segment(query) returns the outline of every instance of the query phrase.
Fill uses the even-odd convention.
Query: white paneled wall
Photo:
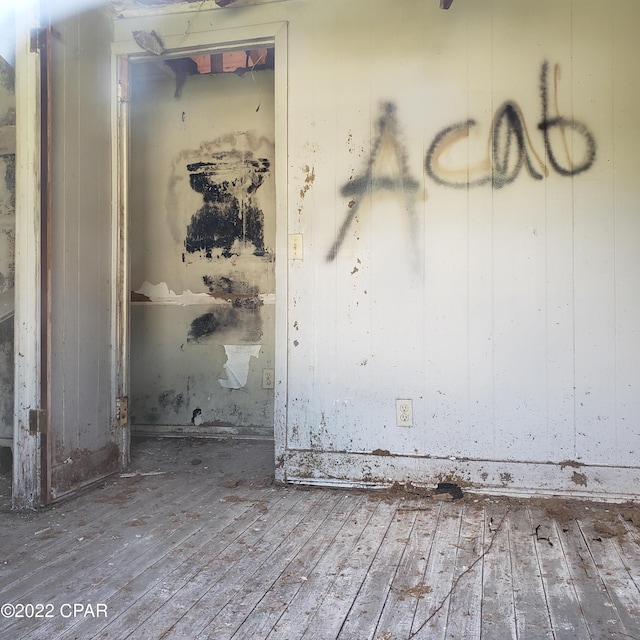
[[[288,21],[288,104],[286,141],[288,168],[288,207],[287,228],[276,233],[303,234],[303,259],[289,260],[286,281],[276,282],[277,295],[288,297],[287,343],[275,347],[287,356],[280,365],[287,405],[285,455],[281,461],[286,480],[332,483],[410,481],[429,484],[445,478],[493,490],[620,496],[638,493],[640,420],[639,260],[640,216],[638,99],[640,75],[635,34],[640,24],[640,5],[632,0],[456,0],[449,11],[439,10],[437,0],[320,1],[293,0],[204,13],[197,23],[198,32]],[[116,20],[116,41],[130,41],[132,29],[147,28],[167,37],[185,32],[190,13]],[[396,398],[413,400],[413,427],[396,427]]]

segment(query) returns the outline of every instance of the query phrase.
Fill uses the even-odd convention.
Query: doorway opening
[[[129,418],[132,436],[166,436],[274,439],[274,399],[276,346],[275,265],[276,232],[274,47],[260,46],[137,61],[129,64],[128,244],[130,261],[129,346]]]

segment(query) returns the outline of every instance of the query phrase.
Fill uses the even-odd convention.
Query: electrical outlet
[[[262,385],[263,389],[274,389],[274,369],[264,368],[262,374]]]
[[[412,399],[396,399],[396,414],[397,426],[404,427],[409,427],[413,426],[413,416]]]

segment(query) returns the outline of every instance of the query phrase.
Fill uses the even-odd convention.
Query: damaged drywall
[[[241,389],[245,387],[248,377],[251,358],[258,358],[261,347],[260,345],[224,345],[225,353],[227,358],[224,367],[226,378],[218,378],[219,385],[227,389]]]

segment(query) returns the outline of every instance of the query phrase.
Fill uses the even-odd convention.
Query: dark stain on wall
[[[9,206],[9,210],[2,213],[12,215],[15,211],[15,155],[8,155],[3,157],[6,166],[5,171],[5,185],[10,195]]]
[[[166,409],[170,407],[177,413],[179,412],[181,408],[185,403],[184,395],[181,393],[177,393],[172,390],[167,390],[160,394],[158,398],[158,402],[163,409]]]
[[[223,276],[211,276],[205,275],[202,280],[208,288],[211,295],[217,298],[223,299],[231,303],[233,307],[245,309],[256,310],[264,304],[258,295],[259,291],[257,285],[252,285],[243,280],[237,280],[231,277]]]
[[[220,326],[219,313],[209,312],[196,318],[192,321],[188,335],[188,341],[198,341],[205,337],[209,336],[216,332]]]
[[[15,90],[15,73],[14,69],[4,58],[0,57],[0,83],[4,88],[13,93]]]
[[[252,343],[261,341],[263,335],[262,324],[262,319],[258,308],[249,303],[242,303],[229,306],[223,305],[196,318],[192,321],[187,338],[188,343],[201,342],[213,335],[236,330],[241,332],[240,341]]]
[[[253,244],[255,255],[264,255],[264,215],[261,209],[255,204],[253,195],[263,183],[270,169],[270,161],[265,158],[254,159],[252,152],[233,150],[215,153],[211,161],[194,163],[187,165],[190,176],[190,185],[193,190],[203,195],[204,205],[192,218],[187,230],[185,241],[185,250],[190,253],[203,252],[208,259],[212,259],[216,249],[220,250],[218,257],[229,257],[237,253],[233,248],[236,241]]]
[[[13,399],[14,377],[14,345],[13,341],[14,333],[14,327],[13,318],[9,318],[0,324],[0,389],[2,389],[0,397],[0,434],[4,437],[13,437],[13,420],[14,404]]]

